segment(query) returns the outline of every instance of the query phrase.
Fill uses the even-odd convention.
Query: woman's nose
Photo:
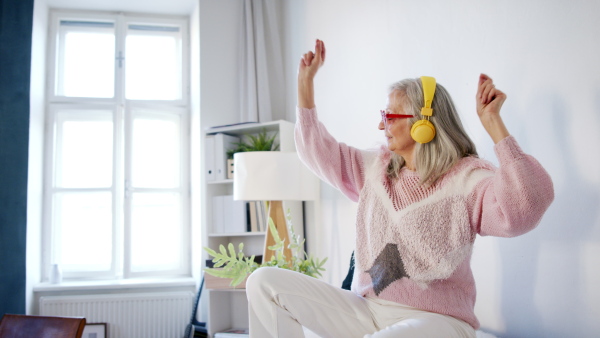
[[[384,122],[382,121],[380,121],[378,127],[379,130],[384,130],[385,128]]]

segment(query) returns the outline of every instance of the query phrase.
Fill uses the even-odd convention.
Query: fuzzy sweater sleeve
[[[363,157],[361,151],[357,149],[336,141],[317,118],[316,108],[309,109],[303,108],[297,108],[297,121],[295,127],[295,138],[296,148],[300,158],[304,164],[308,166],[316,175],[338,189],[353,201],[358,201],[359,195],[364,183]]]
[[[554,198],[553,184],[549,175],[535,158],[524,153],[513,136],[509,136],[496,144],[495,150],[500,166],[492,177],[485,179],[476,186],[470,197],[472,209],[471,214],[471,223],[476,227],[479,234],[503,237],[514,237],[525,233],[535,228]]]

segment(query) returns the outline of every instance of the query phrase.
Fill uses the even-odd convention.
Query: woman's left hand
[[[476,98],[477,104],[477,112],[480,118],[482,118],[493,115],[499,115],[501,107],[506,99],[506,94],[496,88],[491,78],[485,74],[481,74],[479,78],[478,89]]]
[[[497,143],[509,135],[509,133],[500,116],[500,111],[503,104],[506,99],[506,94],[496,88],[491,78],[485,74],[481,74],[479,78],[478,87],[476,98],[476,105],[477,113],[484,127],[495,143]]]

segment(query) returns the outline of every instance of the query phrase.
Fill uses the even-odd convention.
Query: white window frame
[[[52,205],[53,193],[58,190],[54,187],[54,149],[56,112],[60,110],[71,110],[105,109],[113,112],[113,185],[105,190],[113,192],[113,258],[111,270],[106,272],[90,272],[64,273],[64,279],[113,279],[147,277],[164,277],[191,276],[191,241],[189,241],[191,230],[190,211],[190,114],[189,97],[190,93],[189,34],[189,26],[187,17],[178,17],[150,15],[78,11],[52,10],[50,14],[49,30],[47,90],[44,179],[44,210],[42,236],[42,280],[49,280],[52,261]],[[177,100],[126,100],[124,90],[126,63],[121,68],[115,66],[114,98],[67,97],[54,94],[57,74],[57,37],[60,20],[89,20],[94,19],[115,23],[116,58],[120,51],[125,56],[125,33],[129,24],[171,25],[180,27],[182,39],[181,48],[182,63],[181,98]],[[181,258],[179,266],[172,270],[160,271],[132,272],[129,266],[130,253],[125,245],[128,241],[129,232],[127,223],[128,201],[125,196],[127,192],[126,181],[129,177],[127,172],[130,141],[132,130],[132,114],[136,109],[159,110],[167,114],[173,114],[179,116],[181,131],[181,185],[176,189],[181,195],[181,206],[182,239],[178,250]]]
[[[182,147],[180,151],[181,162],[187,164],[180,167],[180,176],[181,180],[179,188],[140,188],[130,187],[127,182],[131,182],[131,175],[130,171],[132,167],[128,162],[130,158],[132,143],[128,140],[124,143],[129,146],[124,147],[125,174],[124,172],[124,190],[125,194],[132,194],[136,192],[179,192],[182,197],[181,223],[188,225],[182,231],[182,241],[179,250],[179,255],[182,257],[181,264],[177,269],[163,272],[133,272],[129,265],[131,253],[128,251],[128,247],[124,245],[124,278],[167,276],[191,276],[190,264],[191,254],[191,247],[189,239],[191,237],[190,182],[190,163],[189,159],[190,149],[190,116],[188,108],[170,107],[151,105],[144,103],[131,101],[126,105],[125,112],[125,124],[124,126],[126,138],[133,135],[133,120],[136,110],[162,110],[159,112],[154,112],[146,113],[151,115],[164,114],[179,115],[181,128],[187,128],[180,133]],[[131,216],[127,212],[132,210],[129,205],[133,199],[125,199],[124,203],[126,204],[124,218],[127,222]],[[128,236],[130,236],[129,229],[125,229],[125,243],[129,242]]]

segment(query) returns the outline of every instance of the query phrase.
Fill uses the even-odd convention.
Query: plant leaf
[[[292,257],[286,258],[284,252],[286,245],[285,240],[281,239],[273,220],[269,217],[268,222],[269,230],[276,243],[267,249],[275,251],[270,260],[264,262],[260,265],[254,262],[255,256],[247,257],[243,254],[244,245],[240,242],[237,253],[234,246],[231,242],[226,247],[223,245],[219,245],[219,253],[207,247],[203,247],[213,258],[214,268],[205,268],[204,271],[209,274],[218,277],[231,279],[230,285],[234,287],[243,282],[248,275],[261,266],[270,266],[297,271],[312,277],[321,276],[321,271],[325,271],[324,266],[328,258],[322,260],[316,259],[306,253],[303,248],[305,241],[295,234],[291,219],[289,208],[286,217],[286,224],[291,237],[288,246],[292,252]],[[266,134],[261,136],[262,133],[257,136],[253,136],[258,143],[270,140],[274,140],[274,137],[266,138]]]

